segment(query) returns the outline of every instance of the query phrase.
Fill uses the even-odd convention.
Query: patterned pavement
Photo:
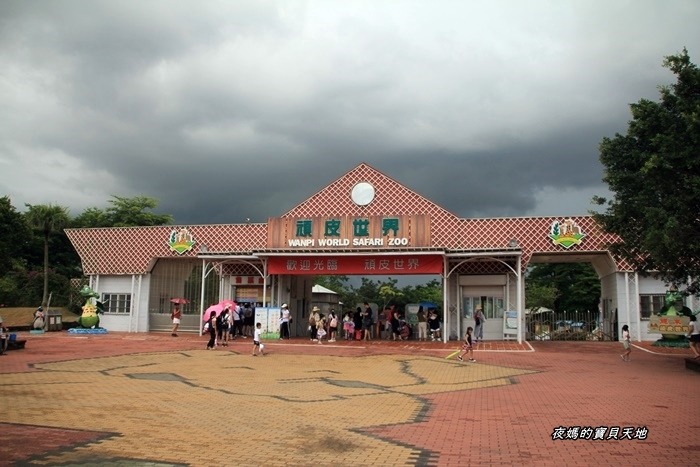
[[[487,342],[479,345],[473,365],[444,358],[459,348],[457,343],[369,341],[315,344],[304,339],[266,341],[267,356],[251,357],[251,339],[242,339],[213,351],[204,350],[206,338],[192,335],[110,333],[106,335],[80,336],[55,331],[41,335],[20,335],[28,340],[26,348],[0,357],[0,465],[188,465],[197,466],[368,465],[387,466],[410,465],[697,465],[700,454],[700,425],[697,398],[700,373],[684,369],[689,349],[658,350],[645,343],[635,346],[630,363],[620,360],[620,343],[514,342]]]

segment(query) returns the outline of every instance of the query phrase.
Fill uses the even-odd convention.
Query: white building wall
[[[150,275],[121,275],[119,276],[96,276],[92,278],[93,289],[100,294],[131,294],[131,313],[105,313],[100,315],[100,326],[110,331],[121,332],[149,332],[148,303],[148,292],[150,285]]]
[[[662,281],[657,280],[651,277],[645,277],[639,276],[639,294],[658,294],[665,295],[668,288],[666,284]],[[661,334],[657,333],[648,333],[648,320],[641,320],[639,335],[642,341],[655,341],[661,338]],[[639,297],[637,297],[637,303],[640,302]]]

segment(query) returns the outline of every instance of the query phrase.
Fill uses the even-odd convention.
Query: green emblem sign
[[[574,245],[579,245],[585,236],[580,227],[571,219],[567,219],[562,222],[554,221],[551,226],[549,236],[552,240],[553,244],[561,246],[568,249]]]
[[[170,234],[168,244],[171,250],[176,252],[181,255],[186,252],[191,250],[195,242],[191,234],[188,229],[184,228],[178,229],[173,229]]]

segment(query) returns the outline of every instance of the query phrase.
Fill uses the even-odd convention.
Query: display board
[[[503,318],[503,327],[504,339],[517,338],[518,332],[518,315],[517,311],[510,310],[504,311]]]

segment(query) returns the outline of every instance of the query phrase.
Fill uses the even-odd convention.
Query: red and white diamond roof
[[[522,252],[523,263],[527,263],[533,254],[574,254],[607,253],[606,245],[618,240],[617,236],[602,231],[591,216],[570,217],[585,235],[581,244],[567,249],[553,243],[548,236],[553,222],[562,222],[565,218],[547,217],[525,217],[462,219],[366,164],[362,163],[282,216],[284,218],[298,218],[348,216],[379,216],[426,215],[430,217],[431,249],[462,252],[492,250],[503,250],[511,239],[516,239]],[[110,275],[148,273],[158,258],[197,257],[201,245],[206,245],[209,253],[228,255],[264,255],[267,250],[267,224],[218,224],[214,225],[165,226],[83,229],[66,229],[67,234],[82,260],[84,273]],[[170,249],[168,242],[171,231],[183,227],[188,230],[196,243],[192,250],[180,255]],[[375,189],[374,201],[365,206],[357,206],[350,197],[354,185],[361,182],[369,182]],[[616,260],[618,270],[632,270],[627,264]],[[295,253],[304,254],[300,249],[289,249]],[[372,248],[363,249],[370,255]],[[334,250],[323,250],[331,255]],[[409,248],[404,251],[416,251]]]

